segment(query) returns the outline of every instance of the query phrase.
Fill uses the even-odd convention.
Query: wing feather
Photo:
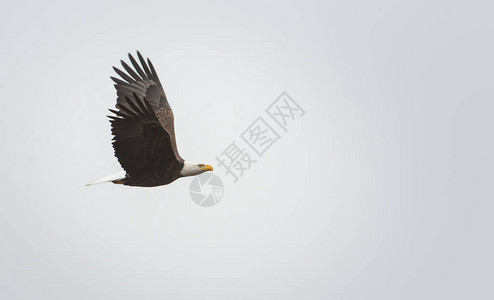
[[[132,98],[132,94],[135,93],[141,98],[145,96],[153,108],[154,112],[156,113],[160,110],[171,110],[171,109],[156,71],[154,67],[149,59],[145,60],[139,52],[137,52],[138,58],[141,65],[140,67],[138,61],[129,53],[129,58],[133,67],[123,61],[121,63],[126,72],[116,67],[113,67],[114,71],[118,74],[120,78],[110,77],[114,81],[117,94],[117,103],[126,106],[125,96]],[[165,129],[172,131],[169,126],[173,126],[173,124],[162,124]]]
[[[152,75],[144,59],[140,53],[141,52],[137,51],[138,58],[141,63],[142,66],[148,78],[152,78]]]
[[[129,83],[133,83],[135,81],[132,78],[119,69],[115,67],[113,67],[114,71],[126,81]]]
[[[146,98],[140,99],[136,94],[134,99],[126,98],[127,103],[131,108],[121,106],[122,111],[109,110],[117,116],[109,116],[112,125],[113,143],[115,154],[121,165],[126,171],[129,174],[130,178],[142,176],[157,171],[161,171],[172,165],[176,165],[179,161],[175,155],[171,142],[170,134],[162,127],[153,111],[151,106]]]
[[[122,60],[121,59],[121,63],[124,68],[132,78],[134,78],[135,81],[138,81],[142,79],[139,75]]]
[[[133,66],[137,72],[141,77],[141,78],[146,79],[147,76],[145,74],[139,65],[131,54],[129,53],[128,55],[129,59],[131,62]]]
[[[149,111],[157,118],[159,123],[170,136],[170,140],[174,151],[175,157],[180,160],[181,158],[178,152],[175,135],[173,112],[167,100],[166,95],[161,84],[156,71],[153,65],[149,59],[145,60],[139,51],[137,51],[137,61],[129,52],[129,57],[131,65],[123,61],[121,63],[126,73],[115,66],[113,68],[120,78],[110,77],[115,83],[115,88],[117,92],[117,102],[116,106],[118,113],[113,112],[118,116],[124,118],[128,117],[135,118],[145,118],[150,117],[141,115],[140,112],[145,113]],[[142,101],[145,97],[146,101]]]
[[[112,76],[109,77],[118,85],[120,85],[127,86],[128,84],[128,83],[121,80]]]

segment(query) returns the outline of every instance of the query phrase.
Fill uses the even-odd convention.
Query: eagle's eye
[[[198,167],[201,168],[205,166],[204,164],[198,164]]]

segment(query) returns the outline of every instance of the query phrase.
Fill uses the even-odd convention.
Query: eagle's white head
[[[213,171],[213,167],[209,165],[205,164],[200,164],[184,161],[184,165],[181,171],[180,172],[180,176],[184,177],[189,176],[195,176],[207,171]]]

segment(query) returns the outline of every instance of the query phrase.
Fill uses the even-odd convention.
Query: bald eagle
[[[115,83],[117,95],[116,110],[109,109],[114,115],[109,116],[112,128],[114,153],[124,171],[91,182],[86,185],[109,182],[133,186],[150,187],[168,184],[181,177],[197,175],[214,169],[209,165],[193,163],[184,160],[178,152],[175,136],[173,113],[157,74],[149,58],[145,61],[141,54],[137,50],[137,55],[140,65],[129,52],[129,59],[134,69],[122,60],[121,64],[127,73],[115,67],[112,67],[121,78],[110,77]]]

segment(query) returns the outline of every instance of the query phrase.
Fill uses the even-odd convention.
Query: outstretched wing
[[[145,98],[140,99],[134,92],[132,101],[129,97],[124,97],[125,105],[118,103],[117,107],[120,111],[110,110],[117,116],[107,116],[111,119],[113,139],[113,145],[116,156],[121,165],[132,179],[133,174],[142,174],[150,172],[164,170],[168,166],[175,165],[178,160],[174,153],[170,138],[170,134],[162,127],[157,118],[149,101]]]
[[[146,97],[146,98],[155,112],[162,109],[171,109],[157,74],[150,60],[147,58],[147,63],[139,52],[137,52],[138,58],[142,66],[142,69],[141,67],[129,52],[129,58],[135,70],[131,68],[128,64],[121,60],[121,64],[128,74],[117,68],[113,67],[115,71],[123,80],[113,77],[110,78],[116,83],[115,87],[117,91],[117,103],[128,108],[125,98],[126,97],[132,98],[134,92],[136,94],[141,98]]]
[[[126,97],[132,99],[134,93],[141,98],[146,98],[153,110],[163,128],[169,133],[172,147],[175,155],[181,159],[177,149],[174,126],[174,116],[171,108],[168,102],[164,91],[157,74],[150,60],[145,61],[141,54],[137,51],[138,58],[140,65],[129,52],[129,58],[134,69],[130,67],[127,63],[121,61],[122,66],[128,72],[126,73],[114,66],[115,71],[122,79],[111,77],[115,83],[115,87],[117,91],[117,107],[131,108],[126,101]]]

